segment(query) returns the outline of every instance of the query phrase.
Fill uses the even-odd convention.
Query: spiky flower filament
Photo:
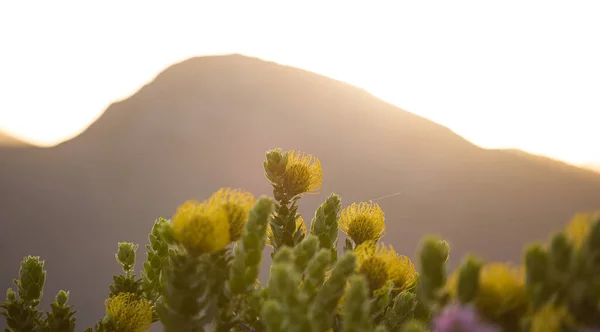
[[[371,293],[379,290],[393,283],[394,289],[401,291],[414,285],[417,279],[417,275],[416,270],[411,260],[407,257],[396,253],[392,246],[386,247],[382,244],[378,245],[374,242],[370,241],[359,245],[354,251],[357,258],[357,272],[362,274],[366,277]]]
[[[224,209],[227,215],[230,227],[229,231],[230,241],[234,242],[240,239],[250,211],[256,202],[255,197],[250,193],[242,189],[221,188],[210,197],[208,201],[209,205],[219,206]]]
[[[478,289],[475,299],[475,305],[480,312],[486,317],[492,320],[501,321],[505,315],[520,314],[524,312],[528,306],[528,299],[525,287],[524,267],[520,266],[516,267],[506,263],[496,262],[485,264],[480,272]],[[447,284],[447,289],[452,297],[457,297],[458,269],[449,278]]]
[[[187,201],[178,208],[172,219],[174,238],[189,252],[193,255],[199,255],[203,253],[214,252],[224,248],[231,242],[229,219],[226,210],[217,204],[202,203],[195,201]]]
[[[318,158],[312,156],[312,155],[292,150],[288,152],[288,161],[282,183],[283,187],[290,197],[306,193],[319,193],[322,183],[322,167]]]
[[[106,312],[109,317],[110,321],[115,332],[141,332],[150,331],[152,320],[152,309],[150,303],[145,299],[137,296],[136,294],[124,292],[117,295],[106,300]]]
[[[368,241],[377,241],[385,234],[385,216],[383,211],[378,205],[371,202],[362,202],[360,203],[355,203],[343,209],[340,216],[339,227],[346,235],[352,239],[357,246]]]

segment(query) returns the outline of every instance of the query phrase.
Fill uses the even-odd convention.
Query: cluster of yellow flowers
[[[195,255],[199,255],[203,253],[217,251],[224,248],[230,243],[236,241],[240,238],[250,210],[256,201],[253,195],[246,191],[239,189],[223,188],[216,192],[207,200],[202,202],[194,201],[187,201],[178,208],[172,219],[174,238],[185,247],[188,252]]]
[[[234,190],[226,188],[215,193],[205,202],[189,201],[180,206],[172,219],[174,236],[190,253],[197,254],[219,250],[240,238],[249,211],[256,200],[250,193],[239,189]],[[396,289],[403,290],[415,284],[417,275],[414,265],[408,257],[396,253],[393,248],[376,244],[385,232],[384,213],[378,205],[371,202],[353,203],[341,211],[339,227],[356,245],[355,251],[358,258],[358,271],[365,275],[372,291],[376,291],[393,283]],[[322,168],[319,159],[307,154],[292,150],[287,152],[288,160],[282,182],[294,195],[319,192],[322,182]],[[307,228],[301,215],[296,221],[296,228],[306,233]],[[270,240],[274,234],[270,226],[267,231],[267,245],[273,246]]]
[[[396,290],[401,291],[413,286],[417,279],[416,269],[409,258],[405,256],[397,254],[391,246],[386,248],[382,243],[378,245],[374,242],[366,242],[356,247],[354,252],[357,256],[357,263],[358,272],[362,274],[366,277],[371,293],[387,287],[391,282]]]
[[[478,290],[475,300],[475,305],[481,313],[490,319],[500,319],[504,316],[513,314],[522,310],[526,310],[528,303],[528,297],[525,289],[524,266],[514,266],[508,263],[500,262],[491,262],[484,265],[480,272]],[[455,270],[449,277],[446,286],[449,293],[453,298],[457,298],[458,276],[459,271]]]
[[[152,311],[150,303],[146,299],[139,297],[136,294],[124,292],[117,295],[106,300],[106,313],[113,323],[113,327],[116,332],[143,332],[150,331],[152,320]]]
[[[523,265],[516,266],[509,263],[499,262],[491,262],[484,265],[480,273],[478,291],[475,300],[475,305],[480,312],[490,319],[495,320],[500,320],[504,317],[530,310],[529,298],[525,286],[525,269]],[[548,331],[559,331],[561,324],[571,325],[575,320],[564,306],[557,306],[553,304],[548,304],[533,315],[531,330],[535,332]],[[568,239],[577,249],[581,248],[591,229],[594,214],[586,213],[577,213],[563,230]],[[458,270],[448,277],[447,290],[452,297],[456,297],[457,290]]]
[[[379,240],[386,234],[385,214],[379,205],[372,202],[361,202],[352,204],[341,210],[337,226],[351,241],[351,248],[356,256],[356,272],[365,277],[371,295],[391,289],[398,293],[416,286],[418,274],[410,258],[399,254],[390,246],[386,246]],[[257,201],[251,193],[241,189],[221,188],[205,201],[187,201],[178,208],[172,218],[172,233],[175,240],[191,255],[196,256],[221,250],[240,239],[252,208]],[[525,266],[501,262],[488,262],[480,270],[474,304],[478,311],[489,320],[498,322],[521,316],[531,308],[525,281]],[[293,150],[285,152],[277,149],[270,152],[272,157],[265,164],[267,178],[277,189],[276,199],[285,207],[299,195],[319,192],[322,184],[323,171],[319,159],[307,154]],[[121,293],[106,301],[106,313],[114,322],[116,331],[148,332],[152,319],[152,309],[149,301],[130,293]],[[571,324],[574,320],[566,308],[547,304],[532,315],[531,331],[558,331],[561,326]],[[581,248],[590,231],[592,218],[589,214],[577,214],[563,231],[577,249]],[[452,299],[457,297],[458,269],[447,280],[445,287]],[[307,227],[301,215],[286,220],[295,220],[295,234],[307,234]],[[274,248],[274,233],[270,222],[267,231],[266,244]],[[337,310],[344,311],[343,296]],[[276,217],[276,211],[271,216]]]

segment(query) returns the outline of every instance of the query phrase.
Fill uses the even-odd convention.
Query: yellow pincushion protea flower
[[[475,305],[483,315],[491,319],[498,319],[506,314],[516,313],[520,313],[527,309],[528,305],[528,299],[524,283],[524,268],[521,266],[515,267],[505,263],[495,262],[484,265],[480,273],[478,293],[475,298]],[[449,278],[447,284],[447,289],[452,297],[457,297],[458,272],[458,268]]]
[[[556,306],[553,304],[546,305],[534,315],[531,324],[530,332],[560,332],[564,330],[564,327],[568,327],[575,328],[575,319],[565,306]]]
[[[230,230],[229,219],[226,211],[221,206],[214,204],[202,203],[195,201],[187,201],[178,208],[172,219],[174,238],[188,250],[192,255],[199,255],[204,253],[217,251],[226,247],[230,242]]]
[[[309,154],[302,153],[292,150],[288,152],[288,161],[283,178],[283,185],[290,195],[293,196],[306,193],[318,193],[322,184],[322,167],[319,159]]]
[[[340,216],[339,226],[342,231],[358,245],[368,241],[377,241],[385,232],[384,213],[378,204],[374,204],[370,202],[363,202],[359,203],[355,203],[343,209]]]
[[[143,332],[150,331],[152,320],[152,311],[150,303],[146,299],[141,298],[134,294],[125,292],[117,295],[106,300],[105,304],[106,308],[106,312],[110,319],[110,321],[115,332]]]
[[[296,220],[295,225],[296,229],[300,228],[301,231],[305,234],[307,234],[307,228],[302,216],[298,216]],[[272,244],[272,239],[274,236],[273,232],[271,228],[271,227],[270,223],[267,228],[267,235],[266,239],[265,244],[270,247],[274,247],[273,242]]]
[[[589,233],[593,224],[598,218],[598,214],[592,213],[576,213],[565,228],[564,232],[567,237],[573,244],[577,248],[581,248]]]
[[[208,204],[222,207],[227,214],[230,226],[229,232],[231,241],[234,242],[240,239],[245,225],[248,219],[249,213],[256,202],[255,197],[250,193],[242,189],[222,188],[213,194],[208,200]]]
[[[357,272],[363,274],[367,280],[371,293],[379,290],[393,283],[396,290],[401,291],[409,288],[414,285],[417,279],[417,275],[416,270],[412,262],[408,257],[397,254],[391,246],[387,247],[381,244],[379,245],[372,241],[361,244],[355,248],[354,252],[357,258]]]

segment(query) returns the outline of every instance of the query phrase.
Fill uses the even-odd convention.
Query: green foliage
[[[1,313],[5,318],[10,331],[21,332],[37,331],[43,327],[42,314],[38,309],[41,300],[43,295],[43,289],[46,278],[46,272],[44,269],[44,261],[42,261],[36,256],[27,256],[22,261],[20,265],[19,275],[20,279],[14,279],[14,283],[17,288],[17,295],[10,287],[7,292],[7,301],[0,306],[5,310]]]
[[[331,251],[333,260],[337,260],[338,227],[339,215],[342,209],[341,199],[337,194],[333,193],[328,197],[322,205],[318,207],[311,222],[310,230],[310,234],[316,236],[319,241],[319,247],[323,249],[327,249]]]
[[[142,288],[145,295],[153,304],[160,298],[162,277],[163,268],[168,260],[169,254],[169,245],[163,238],[161,235],[161,229],[168,226],[168,221],[162,218],[158,218],[155,222],[149,235],[149,243],[146,247],[147,251],[146,260],[143,264],[142,279]]]
[[[106,314],[85,332],[148,332],[152,323],[163,324],[165,331],[314,332],[458,332],[463,331],[516,332],[600,331],[600,214],[577,214],[565,229],[555,233],[547,243],[531,243],[524,251],[522,265],[485,261],[473,255],[465,256],[457,270],[447,271],[450,245],[439,237],[428,235],[422,239],[417,252],[417,271],[409,259],[382,245],[380,238],[384,231],[384,216],[379,206],[364,202],[343,208],[340,197],[332,192],[316,210],[308,230],[298,210],[302,195],[319,191],[323,176],[319,159],[299,152],[276,149],[267,151],[264,165],[265,175],[273,188],[273,198],[261,197],[252,205],[254,198],[245,194],[244,200],[216,194],[210,199],[184,206],[173,221],[159,217],[151,228],[140,278],[135,273],[138,244],[119,241],[115,257],[123,272],[114,276],[105,300]],[[26,256],[21,263],[15,290],[9,288],[0,312],[5,318],[10,332],[71,332],[75,330],[75,310],[68,304],[69,292],[60,290],[47,313],[38,308],[43,295],[46,272],[39,257]],[[261,285],[258,279],[265,245],[274,247],[267,285]],[[341,254],[337,250],[339,230],[355,237],[347,239]],[[215,238],[193,232],[195,225],[208,232]],[[190,244],[199,245],[204,250],[189,252]],[[236,229],[234,238],[223,224]]]
[[[73,332],[75,329],[75,318],[73,317],[76,312],[77,311],[71,310],[72,306],[67,306],[66,304],[69,296],[68,292],[62,290],[57,294],[55,302],[50,304],[52,311],[47,313],[47,317],[42,330],[45,332]]]
[[[349,283],[350,285],[346,294],[346,299],[344,307],[343,323],[342,332],[354,332],[371,331],[373,328],[369,313],[370,313],[369,290],[365,276],[355,275],[349,278]]]
[[[273,209],[273,205],[270,199],[264,197],[258,200],[256,204],[250,212],[247,224],[242,235],[242,240],[235,246],[233,261],[231,267],[229,286],[233,294],[242,294],[250,292],[255,284],[258,277],[262,258],[262,252],[265,246],[266,237],[269,217]]]
[[[457,294],[458,299],[461,304],[468,304],[474,300],[478,290],[480,272],[483,265],[481,261],[472,256],[468,256],[461,265],[458,273]]]

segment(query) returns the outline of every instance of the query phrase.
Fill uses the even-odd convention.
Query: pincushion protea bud
[[[46,272],[44,269],[44,261],[40,260],[40,256],[27,256],[22,260],[19,273],[20,277],[20,280],[15,281],[18,286],[18,291],[19,297],[27,302],[39,302],[43,295],[43,290],[46,278]]]
[[[494,319],[501,319],[506,316],[520,316],[527,308],[529,300],[525,289],[524,280],[524,269],[520,266],[513,266],[503,263],[489,263],[484,266],[481,271],[478,293],[475,300],[475,304],[479,311],[487,317]]]
[[[368,242],[360,245],[354,251],[357,257],[357,269],[360,274],[364,275],[367,281],[370,291],[374,292],[387,286],[392,282],[396,290],[401,291],[414,285],[417,279],[417,274],[414,266],[409,258],[405,256],[397,254],[391,246],[386,247],[382,244],[378,245],[374,242]]]
[[[293,150],[288,152],[288,161],[282,184],[286,191],[291,196],[307,193],[318,193],[322,184],[322,167],[319,159],[310,155]]]
[[[192,255],[198,255],[209,252],[214,252],[224,248],[230,243],[230,229],[229,220],[226,211],[217,205],[197,202],[193,201],[188,201],[179,207],[172,219],[172,228],[174,238],[188,250]]]
[[[378,241],[385,233],[384,213],[377,203],[376,204],[365,202],[360,203],[354,203],[342,210],[339,222],[340,229],[353,240],[356,246],[368,241]]]
[[[117,261],[122,265],[124,270],[128,271],[128,270],[132,269],[136,262],[136,252],[138,248],[138,245],[130,242],[118,242],[118,250],[116,256]]]
[[[230,241],[234,242],[238,240],[241,236],[250,211],[256,202],[255,197],[250,193],[242,189],[221,188],[210,197],[207,204],[218,206],[224,209],[227,215],[230,227],[229,233],[230,235]]]
[[[557,306],[553,304],[547,304],[533,316],[530,331],[533,332],[558,332],[575,330],[575,322],[573,317],[564,306]]]
[[[106,311],[109,321],[115,332],[143,332],[150,331],[152,320],[152,309],[150,303],[146,300],[132,293],[121,293],[106,300]]]

